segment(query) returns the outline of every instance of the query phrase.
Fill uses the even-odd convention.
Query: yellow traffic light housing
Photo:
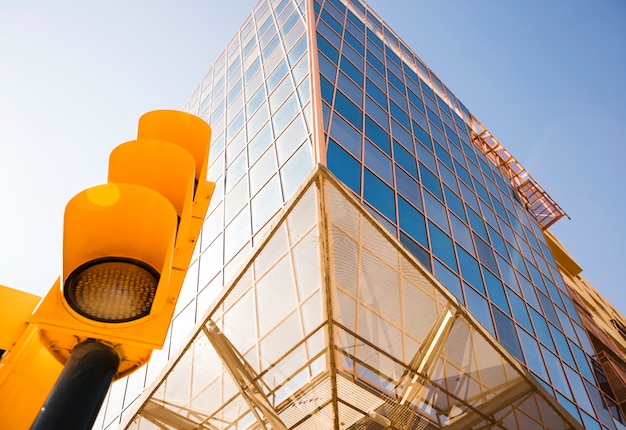
[[[182,284],[215,186],[206,180],[211,130],[207,123],[191,114],[175,111],[153,111],[140,117],[137,139],[120,145],[112,151],[109,161],[108,183],[81,191],[67,203],[64,219],[62,275],[38,307],[32,318],[39,328],[40,337],[44,344],[62,364],[67,361],[75,345],[88,339],[94,339],[115,349],[121,359],[117,377],[130,373],[147,361],[153,349],[162,347]]]
[[[88,189],[75,196],[66,206],[64,223],[63,264],[63,291],[65,302],[72,310],[84,317],[86,323],[121,323],[134,321],[149,315],[157,296],[164,297],[156,291],[167,289],[177,225],[176,213],[170,201],[161,194],[146,187],[125,183],[110,183]]]
[[[10,351],[26,329],[28,325],[27,323],[32,312],[39,302],[41,297],[0,285],[0,327],[3,327],[0,331],[0,350],[5,351]]]

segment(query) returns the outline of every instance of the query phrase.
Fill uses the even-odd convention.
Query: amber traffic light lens
[[[92,261],[79,267],[70,274],[64,284],[64,295],[71,308],[79,314],[95,321],[116,323],[132,321],[143,317],[149,314],[154,299],[159,278],[158,272],[150,266],[137,260],[118,258],[106,258]]]

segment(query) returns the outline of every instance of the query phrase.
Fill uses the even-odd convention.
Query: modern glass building
[[[624,429],[626,422],[614,399],[601,389],[602,371],[544,235],[545,230],[565,214],[559,206],[401,39],[361,0],[261,0],[190,98],[185,109],[205,119],[214,128],[208,176],[217,186],[164,349],[156,352],[147,366],[112,386],[95,428],[320,429],[557,428]]]

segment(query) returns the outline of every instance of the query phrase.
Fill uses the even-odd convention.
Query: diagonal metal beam
[[[466,411],[462,414],[452,419],[447,426],[441,427],[447,430],[461,430],[471,428],[482,421],[487,420],[496,413],[507,407],[512,407],[514,403],[519,401],[534,391],[533,386],[524,377],[519,377],[507,383],[507,387],[489,400]]]
[[[452,328],[456,313],[456,310],[448,305],[440,315],[411,361],[409,365],[409,370],[404,373],[400,381],[396,386],[396,391],[400,390],[399,398],[400,398],[399,404],[402,405],[413,402],[424,390],[428,381],[428,377],[441,353],[443,348]]]
[[[174,411],[165,407],[150,399],[146,403],[140,412],[141,416],[159,427],[163,429],[172,428],[183,430],[200,430],[204,429],[211,430],[216,430],[218,428],[207,423],[199,423],[181,415]]]
[[[247,363],[245,359],[236,349],[220,329],[210,320],[202,329],[208,339],[211,343],[238,387],[241,394],[250,407],[258,422],[263,428],[267,428],[263,418],[268,421],[273,430],[287,430],[287,428],[272,406],[264,393],[262,388],[259,383],[259,378],[253,368]],[[258,413],[261,412],[262,416]]]

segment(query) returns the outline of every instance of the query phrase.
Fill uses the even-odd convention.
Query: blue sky
[[[174,2],[140,0],[103,2],[24,0],[0,0],[0,284],[42,295],[51,287],[61,268],[62,213],[66,202],[81,189],[105,182],[108,154],[116,145],[134,138],[137,119],[146,111],[163,108],[180,109],[257,1],[182,0]],[[370,0],[370,4],[519,161],[573,219],[558,221],[551,229],[584,268],[583,275],[626,315],[625,284],[622,274],[626,249],[626,228],[622,219],[625,208],[626,110],[626,4],[619,0],[526,1],[522,2],[472,1]]]

